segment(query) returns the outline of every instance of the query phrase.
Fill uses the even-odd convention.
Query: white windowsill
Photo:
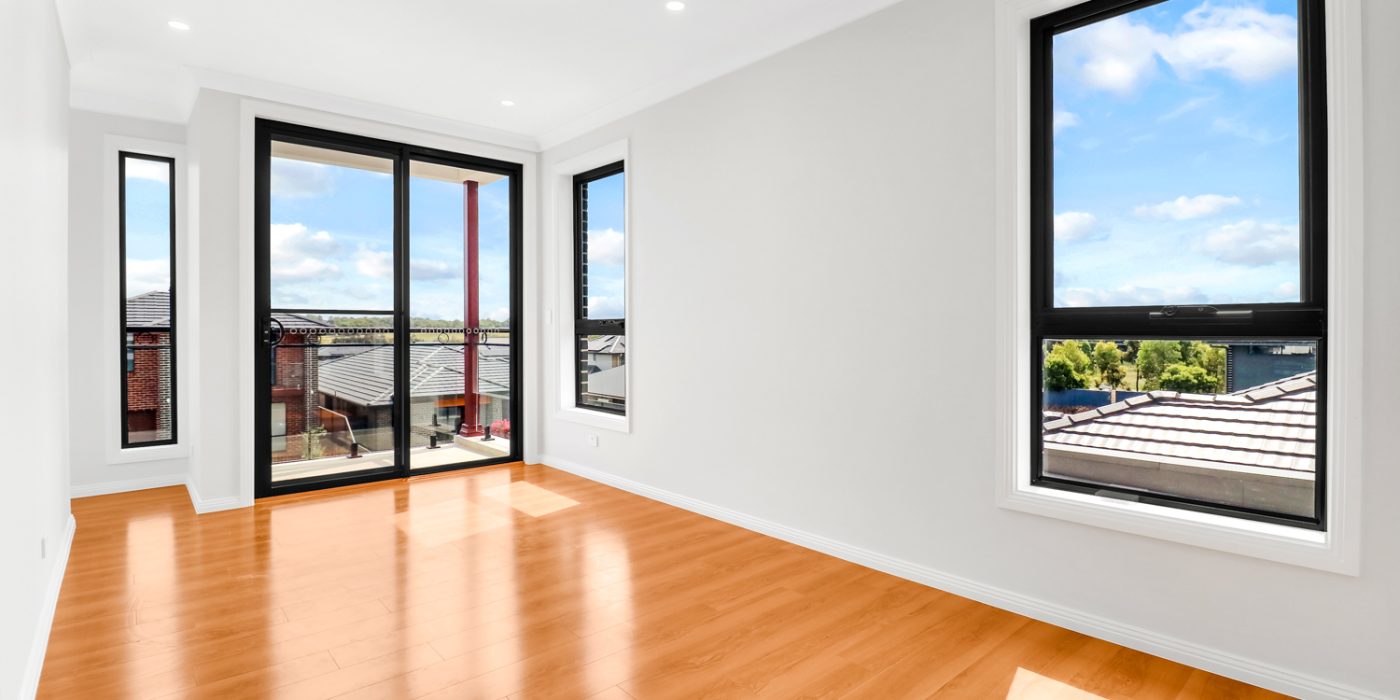
[[[563,407],[555,414],[560,419],[596,428],[618,432],[626,434],[630,432],[630,421],[628,416],[614,414],[575,407]]]
[[[119,448],[108,455],[108,462],[116,464],[127,464],[187,458],[189,453],[188,447],[180,442],[175,444],[144,447]]]

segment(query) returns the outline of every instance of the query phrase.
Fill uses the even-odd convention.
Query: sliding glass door
[[[519,459],[520,403],[517,398],[520,340],[511,323],[519,306],[520,165],[273,122],[257,122],[257,353],[258,494],[262,496]]]

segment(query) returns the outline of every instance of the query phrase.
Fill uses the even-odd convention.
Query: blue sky
[[[625,222],[624,218],[625,172],[592,181],[588,185],[589,286],[588,317],[596,319],[623,318],[625,310],[624,293]]]
[[[272,306],[280,308],[300,308],[389,310],[393,309],[392,244],[393,220],[393,181],[388,173],[279,158],[272,158],[271,247]],[[461,320],[464,315],[463,203],[464,188],[459,184],[414,177],[410,179],[410,315],[445,320]],[[503,178],[479,188],[480,318],[509,321],[509,178]]]
[[[125,186],[126,203],[125,218],[126,269],[126,295],[130,297],[152,291],[168,289],[170,268],[169,167],[167,163],[129,157],[126,161]]]
[[[1281,302],[1298,300],[1298,176],[1296,3],[1283,0],[1172,0],[1056,36],[1054,46],[1055,302],[1058,307],[1136,304]]]

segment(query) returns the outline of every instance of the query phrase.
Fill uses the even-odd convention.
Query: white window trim
[[[187,293],[189,276],[193,263],[186,229],[187,207],[186,151],[182,144],[109,134],[104,136],[103,155],[102,315],[103,319],[101,342],[104,348],[117,348],[125,334],[120,327],[120,244],[118,158],[121,151],[174,158],[175,214],[175,249],[172,253],[176,271],[173,287],[176,304],[176,341],[182,349],[187,345],[190,311]],[[185,458],[189,453],[191,366],[189,353],[180,351],[176,359],[176,440],[174,444],[145,447],[122,448],[121,383],[125,380],[115,361],[103,362],[101,373],[103,388],[102,432],[108,464],[127,464]]]
[[[1029,20],[1079,3],[1084,0],[998,0],[996,23],[998,332],[997,415],[998,505],[1004,508],[1211,549],[1354,576],[1360,574],[1361,479],[1363,468],[1361,414],[1363,402],[1362,352],[1363,228],[1361,48],[1360,8],[1355,0],[1325,0],[1327,45],[1329,274],[1328,344],[1327,530],[1320,532],[1030,485],[1030,412],[1024,409],[1031,400],[1029,283],[1030,279],[1029,138],[1030,134]]]
[[[635,407],[634,374],[635,342],[630,329],[627,338],[627,360],[625,364],[627,395],[626,414],[619,415],[576,407],[573,381],[576,353],[574,330],[573,201],[573,176],[618,161],[624,162],[628,175],[624,180],[624,308],[627,315],[632,315],[632,249],[634,234],[630,211],[632,181],[628,142],[621,140],[557,163],[551,168],[546,190],[552,214],[546,220],[553,220],[556,300],[556,313],[547,314],[546,324],[557,318],[554,329],[556,354],[558,400],[556,416],[561,419],[601,429],[630,433],[631,416]]]

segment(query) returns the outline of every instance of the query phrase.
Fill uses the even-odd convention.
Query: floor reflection
[[[271,498],[250,509],[195,516],[185,489],[179,487],[73,501],[79,525],[39,691],[43,698],[545,698],[836,697],[1111,698],[1275,697],[1263,691],[889,576],[545,467],[515,464]]]

